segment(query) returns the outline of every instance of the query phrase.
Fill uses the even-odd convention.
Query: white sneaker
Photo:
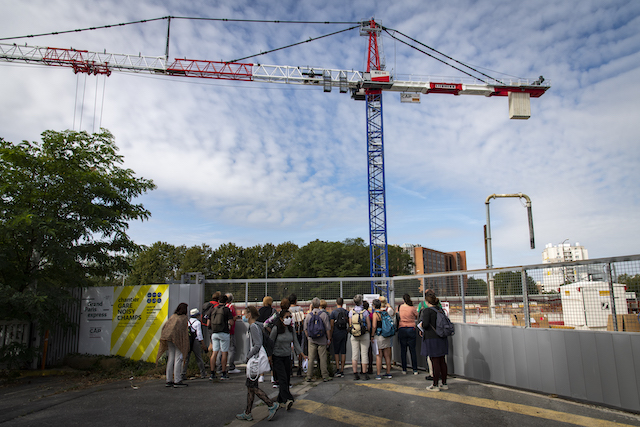
[[[241,373],[241,370],[240,370],[236,368],[227,372],[230,374],[237,374]]]
[[[425,388],[427,389],[425,390],[429,391],[438,392],[440,391],[439,387],[432,385],[429,386]]]
[[[447,384],[441,384],[438,386],[440,390],[448,390],[449,388]]]
[[[258,380],[259,384],[260,383],[264,382],[264,377],[265,376],[261,375]]]

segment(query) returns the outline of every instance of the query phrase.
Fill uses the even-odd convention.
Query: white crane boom
[[[386,78],[377,76],[371,77],[370,73],[351,70],[343,70],[304,66],[287,66],[186,59],[177,58],[170,62],[163,56],[149,56],[88,51],[84,50],[9,44],[0,43],[0,61],[31,63],[72,68],[76,73],[101,74],[109,75],[114,71],[188,77],[322,86],[326,93],[336,86],[342,94],[351,91],[355,99],[360,99],[366,89],[380,89],[386,91],[429,94],[438,93],[461,95],[507,96],[510,92],[525,93],[532,97],[539,97],[550,88],[549,82],[542,80],[495,80],[488,82],[471,79],[448,79],[444,81],[440,78],[411,77],[407,80],[393,80],[386,73]]]

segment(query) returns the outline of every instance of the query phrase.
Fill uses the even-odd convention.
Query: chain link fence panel
[[[408,294],[416,305],[423,300],[424,291],[430,289],[434,291],[447,310],[453,322],[504,325],[523,327],[579,329],[640,332],[638,299],[637,295],[640,291],[640,255],[622,257],[482,270],[436,273],[425,275],[388,278],[390,303],[395,307],[403,303],[403,295]],[[279,307],[281,299],[295,293],[301,306],[307,308],[314,297],[325,300],[329,311],[335,306],[336,297],[342,297],[349,308],[353,306],[352,301],[355,294],[386,293],[385,285],[373,284],[371,278],[324,278],[320,279],[261,279],[205,280],[205,297],[209,297],[216,291],[233,294],[236,307],[242,310],[247,304],[261,306],[263,298],[268,295],[273,298],[275,308]]]

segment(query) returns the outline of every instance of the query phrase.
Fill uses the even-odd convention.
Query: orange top
[[[406,327],[415,327],[415,322],[418,316],[416,307],[407,305],[403,303],[398,310],[400,316],[399,328]]]

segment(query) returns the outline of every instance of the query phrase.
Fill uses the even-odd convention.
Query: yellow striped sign
[[[151,285],[114,287],[113,311],[111,341],[111,354],[123,356],[135,360],[154,362],[157,353],[162,325],[168,317],[168,307],[169,285]]]

